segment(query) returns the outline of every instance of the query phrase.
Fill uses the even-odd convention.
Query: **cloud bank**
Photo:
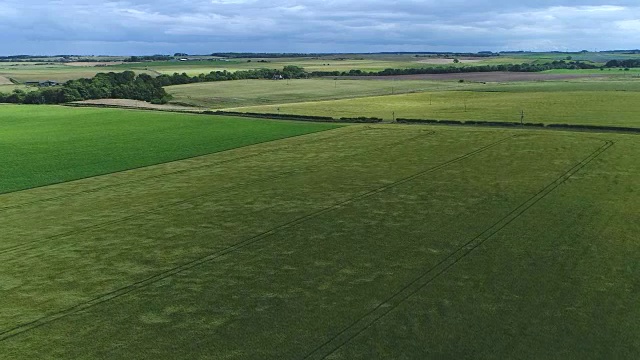
[[[546,0],[531,1],[475,0],[426,0],[366,1],[344,0],[261,1],[251,0],[160,0],[110,1],[99,3],[84,0],[28,1],[4,0],[0,5],[1,54],[147,54],[182,52],[203,54],[222,51],[251,52],[370,52],[387,51],[580,50],[631,49],[640,47],[640,5],[635,1],[568,1]]]

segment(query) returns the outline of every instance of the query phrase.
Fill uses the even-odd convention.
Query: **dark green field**
[[[105,109],[84,109],[49,106],[21,106],[1,105],[0,110],[0,156],[2,167],[2,176],[0,180],[0,193],[3,193],[109,173],[212,153],[253,144],[330,129],[336,126],[321,124],[308,124],[242,120],[228,118],[169,113],[154,113]]]
[[[84,112],[96,128],[103,116],[119,123],[63,144],[70,158],[94,159],[88,149],[104,155],[106,147],[89,146],[104,137],[128,138],[129,153],[115,153],[106,164],[124,166],[120,159],[150,156],[143,143],[176,155],[176,149],[197,148],[208,155],[70,182],[0,195],[0,359],[180,358],[199,359],[508,358],[553,359],[635,359],[640,352],[640,180],[640,137],[631,135],[390,125],[353,125],[296,137],[291,136],[328,128],[322,125],[248,121],[211,117],[118,111],[63,109]],[[44,113],[29,122],[26,109],[22,120],[12,120],[24,135],[35,131],[38,139],[78,129],[64,118],[49,120]],[[32,151],[14,157],[12,163],[26,164],[40,158],[52,161],[52,146],[30,147],[27,136],[8,136]],[[134,131],[129,127],[138,119],[157,131]],[[172,122],[170,135],[162,135],[165,122]],[[244,134],[242,143],[230,134]]]

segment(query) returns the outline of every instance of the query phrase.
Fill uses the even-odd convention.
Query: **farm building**
[[[57,86],[59,85],[59,83],[55,81],[49,80],[45,81],[35,81],[25,82],[25,85],[30,86],[48,87]]]

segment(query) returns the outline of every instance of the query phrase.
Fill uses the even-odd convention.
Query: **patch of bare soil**
[[[518,72],[478,72],[474,73],[429,74],[404,75],[392,76],[356,76],[340,77],[340,79],[365,80],[438,80],[446,81],[447,80],[460,80],[480,82],[509,82],[532,81],[563,80],[590,78],[598,78],[607,77],[607,75],[593,74],[556,74],[540,73]]]
[[[97,106],[112,107],[136,109],[149,109],[153,110],[176,111],[196,112],[200,112],[205,109],[191,107],[162,104],[152,104],[147,102],[127,99],[98,99],[94,100],[89,100],[73,102],[72,104],[76,104],[90,106]]]
[[[0,85],[11,85],[13,84],[8,77],[0,76]]]

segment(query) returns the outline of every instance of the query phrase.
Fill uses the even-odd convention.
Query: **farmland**
[[[551,131],[546,129],[392,124],[393,118],[511,121],[537,122],[631,127],[640,128],[640,82],[636,70],[559,70],[537,73],[480,73],[209,82],[165,87],[174,103],[162,106],[129,99],[89,99],[99,106],[154,107],[165,111],[35,105],[0,105],[0,359],[447,359],[635,359],[640,352],[640,161],[640,135],[591,131]],[[99,71],[131,70],[153,74],[184,72],[193,75],[214,70],[296,65],[309,70],[379,70],[388,67],[449,66],[452,58],[380,54],[295,58],[252,58],[223,61],[162,61],[93,67],[91,63],[45,65],[0,63],[0,92],[34,89],[7,80],[75,79]],[[386,120],[377,124],[315,123],[170,112],[208,109],[339,117],[375,116]],[[463,58],[462,64],[553,61],[567,55],[515,53],[487,59]],[[587,61],[607,61],[613,54],[571,54]]]
[[[116,71],[121,71],[113,66],[104,67],[86,66],[72,66],[56,63],[0,63],[0,77],[6,78],[10,78],[22,83],[30,81],[38,81],[51,80],[60,82],[64,82],[69,80],[83,78],[90,78],[101,72]],[[138,69],[137,73],[148,73],[153,74],[155,73],[142,69]]]
[[[4,105],[0,107],[0,157],[2,161],[3,175],[0,179],[0,193],[62,182],[197,156],[276,139],[329,129],[332,125],[253,121],[238,121],[227,118],[217,118],[213,120],[204,116],[166,113],[150,113],[109,109],[82,109],[47,106],[36,107]]]
[[[639,262],[640,165],[635,158],[640,150],[639,137],[630,135],[389,125],[355,125],[320,129],[323,125],[267,122],[259,126],[252,120],[182,115],[174,129],[193,128],[225,139],[224,126],[272,129],[270,142],[252,141],[232,149],[116,173],[102,164],[105,175],[0,195],[1,269],[0,355],[13,359],[54,358],[314,358],[463,357],[469,354],[493,358],[628,358],[640,351],[638,294]],[[64,109],[43,134],[64,126],[72,111],[85,112],[74,119],[108,118],[150,127],[170,121],[164,113],[144,113],[121,110]],[[170,138],[131,129],[131,138],[177,149],[178,138],[198,139],[193,132]],[[13,122],[14,128],[42,127],[43,116]],[[14,161],[26,164],[36,156],[19,152]],[[91,142],[73,142],[83,158]],[[117,131],[107,125],[99,134],[85,133],[87,139]],[[125,152],[112,152],[112,162],[129,157]],[[52,148],[31,147],[44,157]],[[291,137],[293,129],[311,134]],[[216,125],[206,129],[201,120]],[[7,130],[0,132],[5,145]]]
[[[232,71],[258,69],[262,68],[269,69],[281,69],[286,66],[300,66],[309,71],[348,71],[352,70],[371,71],[379,71],[389,68],[419,68],[433,66],[454,66],[515,63],[531,62],[526,59],[503,58],[499,57],[465,61],[464,58],[460,64],[452,64],[453,58],[444,59],[439,57],[434,59],[418,57],[414,55],[341,55],[306,58],[250,58],[230,59],[226,61],[207,61],[161,62],[134,64],[125,64],[116,66],[125,69],[146,69],[155,71],[162,74],[185,73],[192,76],[213,71]]]
[[[379,71],[388,68],[418,68],[436,66],[454,66],[517,63],[532,62],[528,59],[519,59],[508,57],[498,57],[469,60],[464,59],[458,64],[452,64],[453,58],[425,58],[407,55],[337,55],[335,56],[267,59],[263,58],[248,58],[217,60],[211,60],[196,57],[190,61],[179,61],[175,60],[146,62],[132,62],[122,63],[121,58],[113,59],[115,61],[62,63],[56,62],[30,62],[0,63],[0,77],[13,79],[20,82],[31,81],[53,80],[61,82],[73,79],[93,77],[96,73],[113,71],[118,72],[132,70],[138,73],[145,73],[153,75],[183,73],[193,76],[214,71],[228,71],[233,72],[243,70],[262,69],[276,69],[280,70],[285,66],[293,65],[303,67],[309,71],[348,71],[352,70],[373,71]]]
[[[526,122],[543,123],[567,123],[571,124],[640,127],[640,121],[637,116],[640,106],[640,92],[637,91],[638,83],[603,83],[603,90],[599,90],[599,83],[571,85],[559,83],[537,84],[486,85],[466,87],[462,86],[457,91],[430,91],[408,94],[392,95],[323,101],[314,101],[234,108],[230,109],[234,111],[260,113],[283,113],[288,114],[330,116],[335,118],[361,116],[377,117],[389,120],[396,118],[414,118],[421,119],[507,121],[519,122],[523,110]],[[615,88],[629,88],[633,91],[616,91]]]
[[[380,81],[358,80],[308,79],[297,79],[288,81],[252,80],[200,83],[165,87],[167,91],[175,97],[173,102],[208,108],[227,108],[239,106],[274,104],[324,100],[394,94],[425,91],[457,89],[461,88],[459,84],[448,82],[422,81]]]

